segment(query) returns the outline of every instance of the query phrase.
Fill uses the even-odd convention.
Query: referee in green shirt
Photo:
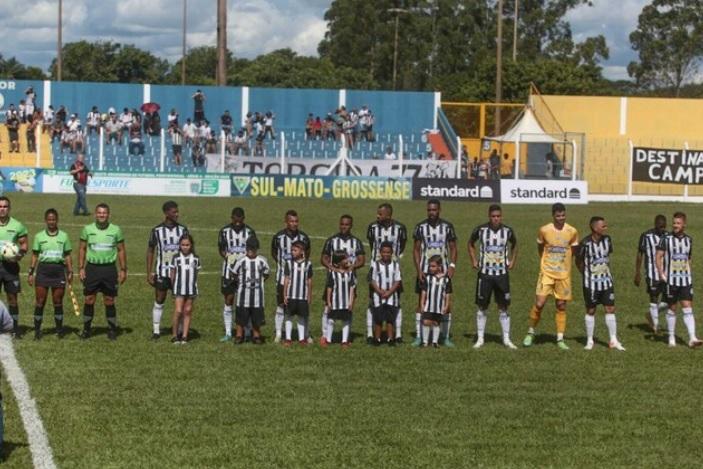
[[[117,335],[117,326],[115,300],[118,292],[118,286],[126,281],[127,273],[127,261],[123,235],[121,229],[109,221],[110,211],[108,204],[102,203],[96,206],[95,213],[95,222],[84,227],[80,236],[78,263],[80,268],[79,274],[84,286],[84,327],[80,337],[85,340],[90,337],[96,297],[98,293],[102,293],[108,325],[108,336],[109,340],[115,340]],[[119,262],[119,273],[116,267],[116,262]]]
[[[58,212],[53,208],[49,208],[45,213],[46,229],[39,232],[35,235],[32,245],[32,255],[28,278],[29,286],[35,286],[35,305],[34,318],[35,340],[40,340],[42,335],[41,328],[44,309],[49,290],[51,290],[57,337],[62,338],[64,334],[63,327],[63,304],[66,282],[72,282],[72,274],[71,243],[67,234],[58,228]]]
[[[4,289],[7,295],[8,308],[13,321],[13,333],[16,338],[19,338],[19,310],[17,298],[18,294],[21,290],[20,279],[20,268],[18,262],[26,254],[28,249],[27,230],[23,224],[14,218],[10,216],[11,206],[10,200],[6,197],[0,195],[0,249],[7,243],[15,243],[19,248],[19,253],[16,259],[3,259],[0,263],[0,288]]]

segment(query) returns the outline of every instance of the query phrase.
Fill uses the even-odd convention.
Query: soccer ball
[[[17,262],[17,257],[19,253],[19,247],[15,243],[9,242],[10,243],[5,243],[0,251],[0,256],[1,254],[3,260],[9,262]]]

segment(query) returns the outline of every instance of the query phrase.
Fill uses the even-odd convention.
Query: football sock
[[[325,331],[325,335],[327,342],[331,342],[334,329],[334,320],[332,319],[327,319],[327,323]]]
[[[108,325],[111,330],[113,330],[117,328],[116,314],[116,307],[113,303],[113,305],[106,305],[105,307],[105,311]]]
[[[430,326],[424,325],[422,325],[422,342],[425,346],[426,345],[428,344],[430,331]]]
[[[528,325],[532,328],[536,327],[538,324],[540,320],[541,316],[541,311],[537,307],[533,305],[529,313]]]
[[[276,337],[280,338],[282,334],[282,330],[284,319],[285,321],[284,308],[280,305],[276,307],[275,316],[275,331]],[[289,340],[291,339],[286,339]]]
[[[284,319],[285,323],[285,340],[291,340],[293,323],[292,316],[285,315]],[[279,334],[279,332],[276,333]]]
[[[164,306],[165,305],[154,302],[152,311],[153,325],[153,334],[160,334],[160,323],[163,312]]]
[[[605,316],[605,321],[609,334],[611,342],[617,341],[617,325],[616,318],[615,314],[611,313],[610,314],[606,313]]]
[[[250,319],[247,324],[244,328],[244,336],[247,337],[247,338],[252,336],[252,324],[251,319]]]
[[[507,310],[500,310],[499,313],[499,320],[501,327],[503,335],[503,340],[509,340],[510,336],[510,316]]]
[[[94,316],[94,304],[85,304],[83,312],[84,330],[90,330]]]
[[[451,313],[447,313],[443,318],[440,325],[441,329],[441,333],[444,338],[447,339],[450,337],[451,322],[452,318],[452,314]]]
[[[534,335],[535,333],[535,328],[533,327],[528,327],[528,334]]]
[[[18,305],[9,305],[8,308],[13,321],[13,325],[14,329],[17,329],[19,320],[19,309]]]
[[[484,337],[486,323],[487,319],[486,312],[480,309],[479,309],[476,314],[477,331],[477,335],[479,339],[483,339]]]
[[[683,320],[688,332],[689,340],[695,340],[696,338],[695,323],[695,319],[693,313],[692,307],[686,307],[682,308],[683,316]]]
[[[421,314],[420,312],[416,312],[415,316],[416,326],[416,337],[422,337],[421,331],[422,332],[421,326],[422,328],[421,319]]]
[[[367,337],[373,337],[373,317],[372,313],[371,308],[367,308],[366,315]]]
[[[225,305],[223,309],[223,314],[225,329],[225,336],[232,336],[232,305]]]
[[[34,315],[34,324],[35,330],[39,330],[40,329],[43,317],[43,310],[44,308],[39,306],[35,306]]]
[[[297,330],[298,328],[298,340],[300,341],[304,341],[306,340],[308,336],[307,331],[307,323],[308,319],[305,317],[298,317]]]
[[[675,337],[676,315],[675,311],[669,309],[666,314],[667,323],[667,327],[670,338],[674,338]]]
[[[395,324],[395,335],[396,339],[401,338],[402,336],[402,309],[399,308],[398,313],[396,317]]]
[[[327,338],[327,335],[326,331],[328,323],[328,309],[326,306],[323,310],[322,316],[321,331],[321,335]]]
[[[649,306],[649,312],[654,328],[658,328],[659,311],[657,303],[650,303]]]
[[[561,333],[563,337],[566,327],[566,311],[564,310],[557,310],[555,317],[556,327],[557,333]]]
[[[349,342],[349,335],[350,331],[351,321],[348,320],[343,322],[342,335],[342,342],[345,343]]]
[[[595,316],[593,315],[586,314],[585,317],[585,324],[587,337],[588,341],[592,341],[593,340],[595,325]]]
[[[433,344],[437,344],[439,339],[440,331],[440,326],[438,325],[436,326],[432,326],[432,330],[433,338],[432,342]],[[446,335],[445,338],[447,337]]]
[[[64,316],[63,305],[61,304],[57,305],[54,305],[54,314],[55,324],[57,328],[61,328],[63,325],[63,318]]]

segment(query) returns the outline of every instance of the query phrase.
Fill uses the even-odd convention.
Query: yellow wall
[[[9,153],[9,135],[5,125],[0,123],[0,154],[3,156],[0,159],[0,166],[25,167],[35,167],[36,163],[36,154],[27,152],[26,123],[20,126],[19,133],[20,153]],[[41,159],[39,167],[44,168],[53,168],[53,159],[51,153],[50,137],[48,133],[42,133],[40,139],[41,151],[40,153]],[[40,133],[39,128],[35,132]]]

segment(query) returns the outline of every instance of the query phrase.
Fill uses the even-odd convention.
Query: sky
[[[172,62],[178,59],[181,53],[182,3],[176,0],[63,0],[64,17],[63,38],[64,43],[83,39],[88,41],[107,40],[136,45]],[[324,35],[326,25],[323,16],[331,0],[228,0],[228,46],[236,56],[249,58],[281,48],[289,47],[302,55],[316,55],[317,45]],[[46,71],[56,52],[58,0],[0,0],[0,53],[6,58],[15,57],[24,64],[38,66]],[[593,35],[604,34],[610,49],[610,59],[602,64],[605,77],[613,79],[627,79],[626,65],[636,57],[629,44],[628,34],[635,29],[640,11],[650,0],[592,0],[593,7],[583,6],[571,11],[568,16],[575,39],[580,40]],[[188,28],[187,47],[215,45],[216,35],[215,0],[188,0]]]

